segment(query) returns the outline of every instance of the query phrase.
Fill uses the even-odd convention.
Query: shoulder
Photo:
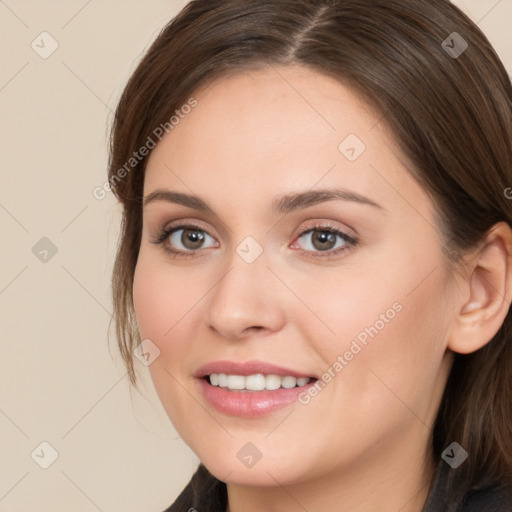
[[[468,488],[467,484],[442,461],[438,468],[428,499],[422,512],[512,512],[512,481],[507,485],[501,485],[490,480],[482,481],[478,484]]]
[[[506,487],[495,485],[480,489],[468,491],[464,497],[458,512],[512,512],[512,486]]]
[[[207,470],[205,466],[201,463],[187,485],[169,508],[163,512],[192,512],[196,511],[207,512],[225,512],[227,504],[227,488],[225,483],[217,479]]]
[[[444,465],[440,465],[430,494],[423,512],[512,512],[512,484],[508,486],[503,486],[495,484],[488,484],[462,492],[462,485],[449,485],[448,470]],[[163,512],[225,512],[227,504],[227,485],[213,476],[202,463],[201,463],[187,485],[169,508]]]

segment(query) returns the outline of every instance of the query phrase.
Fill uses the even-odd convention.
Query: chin
[[[248,460],[244,463],[245,453],[237,454],[242,450],[238,448],[220,453],[210,453],[205,456],[196,452],[196,454],[211,474],[220,480],[228,484],[258,487],[274,487],[278,485],[288,485],[298,483],[309,478],[311,474],[303,464],[304,459],[296,460],[281,456],[279,461],[266,459],[264,452],[257,462]],[[251,450],[246,448],[247,453]]]

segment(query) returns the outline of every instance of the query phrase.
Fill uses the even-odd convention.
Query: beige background
[[[92,190],[105,182],[107,130],[116,101],[139,56],[166,23],[187,2],[183,0],[154,0],[145,3],[132,0],[0,0],[1,61],[0,66],[0,138],[1,142],[0,193],[1,260],[0,273],[0,335],[2,340],[0,366],[0,512],[53,511],[162,512],[180,492],[197,465],[198,459],[178,437],[159,402],[149,378],[142,382],[142,394],[131,389],[113,339],[108,346],[106,334],[111,311],[109,281],[118,232],[119,210],[110,193],[103,201],[93,197]],[[512,0],[462,0],[457,2],[486,32],[512,75]],[[58,43],[57,51],[44,60],[31,46],[32,40],[40,53],[52,48],[49,36],[38,36],[45,31]],[[57,247],[57,254],[44,254],[45,245],[33,247],[45,236]],[[51,449],[39,443],[46,441],[58,452],[57,460],[45,470],[39,466],[50,461]]]

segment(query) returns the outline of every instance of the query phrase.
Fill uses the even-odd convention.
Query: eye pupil
[[[184,229],[181,237],[181,241],[185,247],[193,250],[199,248],[204,240],[204,234],[196,229]]]
[[[329,231],[315,231],[313,235],[313,244],[317,249],[324,250],[328,250],[335,246],[336,240],[336,235]],[[320,247],[317,247],[316,243],[320,242]],[[326,241],[329,246],[326,246]]]

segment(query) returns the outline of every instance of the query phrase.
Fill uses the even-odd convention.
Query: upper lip
[[[204,377],[213,373],[220,374],[240,375],[245,376],[256,374],[263,374],[267,375],[271,374],[281,376],[292,376],[298,378],[317,378],[310,374],[264,362],[255,360],[243,362],[239,362],[223,360],[206,363],[195,371],[194,376],[200,378]]]

